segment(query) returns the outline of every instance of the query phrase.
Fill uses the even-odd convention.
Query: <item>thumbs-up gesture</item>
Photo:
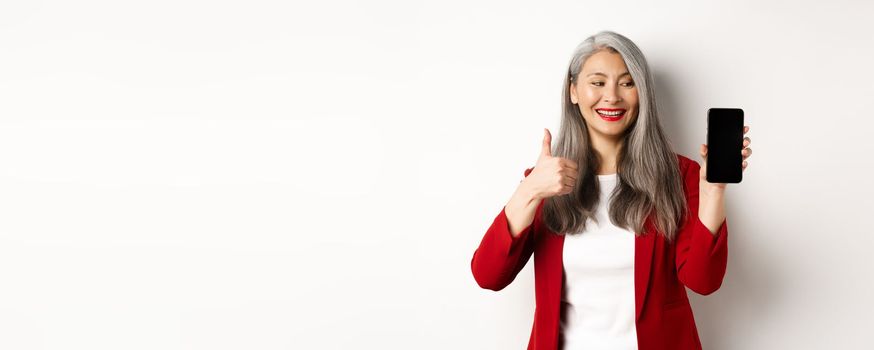
[[[545,132],[540,155],[536,163],[530,174],[523,181],[523,185],[538,199],[567,194],[572,192],[578,177],[578,164],[574,161],[569,159],[552,156],[551,147],[551,135],[548,129],[544,129]]]

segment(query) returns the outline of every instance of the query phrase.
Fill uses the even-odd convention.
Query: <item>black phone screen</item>
[[[707,142],[708,151],[707,158],[706,181],[713,183],[740,183],[742,178],[743,120],[743,110],[738,108],[709,108],[708,113]]]

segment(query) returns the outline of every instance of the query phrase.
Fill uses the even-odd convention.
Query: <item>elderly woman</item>
[[[509,285],[534,254],[536,308],[528,349],[642,349],[689,350],[702,348],[685,288],[706,296],[720,288],[727,265],[727,225],[724,210],[726,184],[708,182],[705,176],[707,147],[701,144],[702,165],[673,151],[660,125],[652,75],[642,52],[631,40],[614,32],[602,31],[584,40],[573,53],[564,83],[561,128],[554,148],[549,131],[545,130],[541,154],[534,167],[525,170],[523,180],[486,232],[471,261],[472,274],[480,287],[498,291]],[[742,155],[745,160],[751,153],[750,138],[744,137]]]

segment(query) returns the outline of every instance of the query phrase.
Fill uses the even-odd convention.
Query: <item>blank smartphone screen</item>
[[[742,153],[743,145],[743,110],[736,108],[711,108],[708,112],[707,144],[708,148],[706,176],[707,181],[713,183],[740,183],[742,179],[742,164],[743,158]]]

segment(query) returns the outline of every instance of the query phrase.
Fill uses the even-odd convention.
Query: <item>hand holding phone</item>
[[[707,155],[706,180],[711,183],[738,183],[742,182],[743,160],[743,151],[744,115],[743,110],[738,108],[709,108],[708,113],[707,136]]]

